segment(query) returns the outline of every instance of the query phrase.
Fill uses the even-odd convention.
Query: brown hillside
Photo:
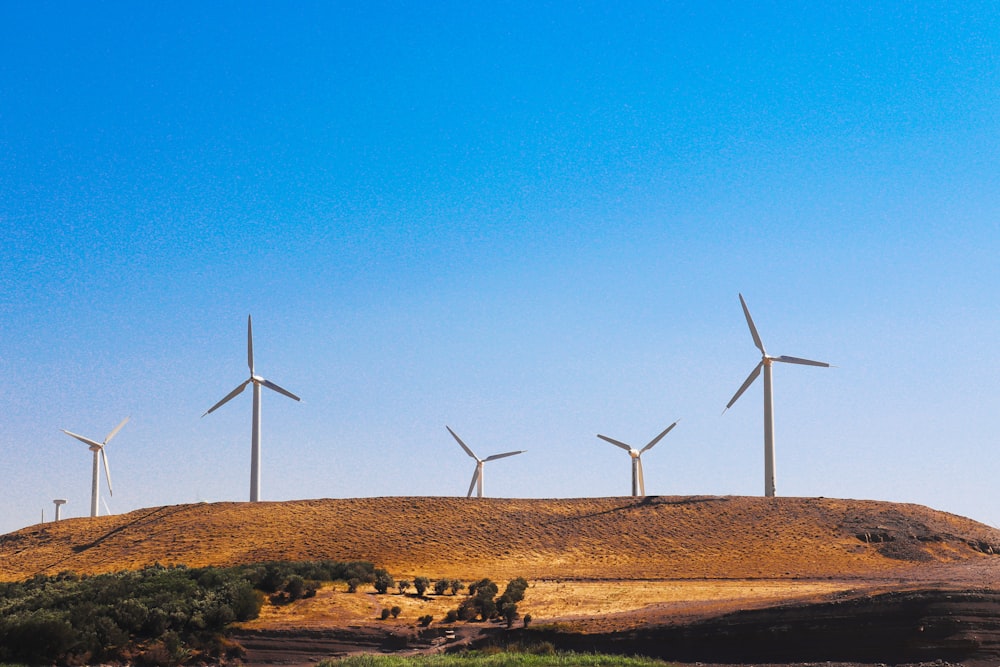
[[[368,559],[398,575],[422,574],[463,578],[525,576],[531,579],[601,579],[863,577],[929,562],[982,559],[1000,546],[1000,532],[971,520],[915,505],[853,500],[741,497],[668,497],[543,500],[538,499],[394,498],[177,505],[138,510],[125,515],[67,520],[33,526],[0,537],[0,580],[12,580],[65,570],[93,573],[140,567],[148,564],[225,565],[267,560]]]

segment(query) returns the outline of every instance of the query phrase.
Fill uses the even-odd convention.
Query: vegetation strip
[[[230,623],[256,618],[267,594],[276,602],[310,596],[321,581],[350,580],[374,581],[374,566],[367,562],[341,563],[323,561],[298,563],[271,563],[229,568],[199,568],[151,566],[140,570],[83,577],[68,571],[52,577],[38,575],[23,582],[0,584],[0,662],[72,665],[119,661],[148,665],[177,665],[194,659],[215,660],[241,657],[242,649],[225,638],[223,632]]]
[[[516,651],[475,651],[458,654],[442,654],[410,657],[365,655],[322,661],[316,667],[664,667],[671,663],[651,658],[553,651],[550,645],[544,644],[539,647]]]

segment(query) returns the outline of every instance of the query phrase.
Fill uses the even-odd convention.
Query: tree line
[[[223,631],[230,623],[255,619],[267,595],[276,602],[313,595],[321,582],[353,579],[374,583],[374,564],[363,562],[312,561],[308,562],[273,562],[227,568],[209,567],[199,568],[152,566],[138,570],[88,576],[65,572],[52,576],[39,575],[22,582],[0,583],[0,663],[80,665],[102,662],[126,662],[148,667],[173,666],[196,659],[217,660],[239,657],[243,649],[225,638]]]

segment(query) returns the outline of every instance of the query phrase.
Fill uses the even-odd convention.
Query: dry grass
[[[546,580],[532,583],[523,602],[518,606],[522,614],[531,614],[537,622],[562,622],[624,614],[643,610],[652,615],[700,615],[764,606],[780,601],[811,600],[850,589],[851,585],[843,582],[821,581],[755,580],[583,582]],[[242,626],[248,629],[283,629],[341,627],[374,623],[383,608],[401,607],[399,618],[379,622],[386,626],[412,626],[417,618],[430,613],[438,622],[463,599],[462,595],[428,595],[423,597],[393,593],[382,595],[369,592],[347,593],[345,584],[325,585],[314,597],[283,605],[266,605],[258,619]],[[621,628],[623,622],[618,618],[615,626]]]
[[[532,500],[437,498],[385,498],[179,505],[140,510],[121,516],[74,519],[34,526],[0,537],[0,581],[65,570],[91,573],[141,567],[148,564],[225,565],[267,560],[371,560],[399,577],[495,578],[637,580],[711,578],[737,579],[865,576],[893,572],[930,561],[960,561],[983,558],[988,545],[1000,546],[1000,532],[971,520],[913,505],[848,500],[739,497],[654,497]]]
[[[229,565],[271,560],[369,560],[387,569],[398,579],[422,576],[470,581],[488,576],[501,584],[521,575],[533,582],[520,609],[540,623],[560,622],[585,632],[719,613],[798,600],[812,600],[854,589],[869,592],[941,575],[944,564],[953,563],[991,587],[999,575],[989,552],[1000,548],[1000,531],[964,518],[913,505],[850,500],[738,497],[654,497],[535,500],[436,498],[383,498],[256,503],[199,504],[152,508],[118,516],[77,519],[34,526],[0,537],[0,581],[70,570],[85,574],[136,568],[150,564]],[[462,597],[348,593],[344,584],[325,585],[315,597],[282,606],[267,605],[250,628],[339,628],[377,623],[402,629],[427,613],[439,621]],[[399,620],[376,621],[382,608],[402,608]]]

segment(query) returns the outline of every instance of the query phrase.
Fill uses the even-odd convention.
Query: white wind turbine
[[[597,437],[601,439],[625,450],[629,453],[632,461],[632,496],[645,496],[643,471],[641,459],[641,455],[653,447],[668,433],[679,423],[675,421],[640,450],[635,449],[629,445],[620,441],[598,434]]]
[[[93,454],[92,479],[91,518],[99,515],[99,458],[103,463],[109,494],[113,495],[108,461],[105,447],[110,441],[131,418],[127,417],[110,432],[103,442],[99,443],[89,438],[61,429],[66,434],[88,445]]]
[[[473,489],[477,488],[477,497],[483,497],[483,488],[484,464],[487,462],[523,453],[527,450],[514,451],[500,454],[491,455],[484,459],[480,459],[459,437],[459,436],[447,426],[445,427],[468,455],[478,461],[475,470],[467,495],[467,498],[472,496]]]
[[[830,367],[829,363],[788,356],[781,356],[773,357],[768,355],[760,338],[742,294],[738,295],[755,345],[761,352],[762,358],[726,406],[727,411],[755,380],[763,368],[764,380],[764,439],[765,477],[765,497],[771,497],[775,496],[775,463],[772,392],[772,365],[775,361],[779,362],[824,367]]]
[[[261,455],[260,451],[261,431],[261,386],[266,387],[295,400],[300,401],[299,397],[268,380],[255,374],[254,369],[253,343],[252,336],[252,319],[248,315],[248,364],[250,372],[249,378],[237,387],[201,416],[204,417],[243,392],[247,385],[253,384],[252,443],[250,498],[250,502],[257,502],[259,498],[261,471]]]

